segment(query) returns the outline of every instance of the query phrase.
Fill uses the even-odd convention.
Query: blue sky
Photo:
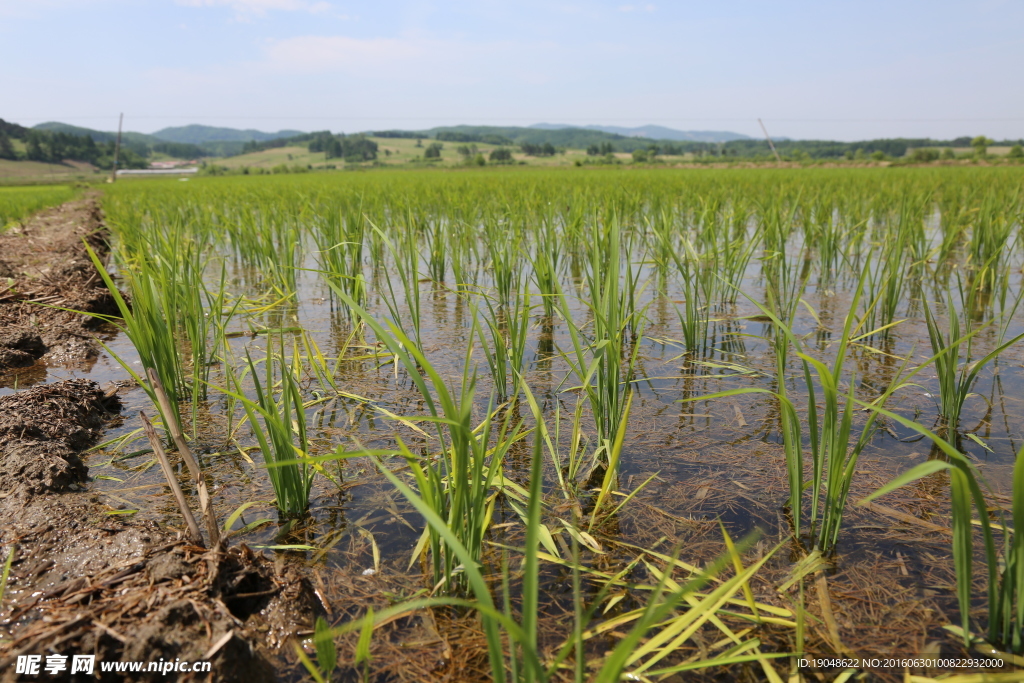
[[[123,110],[127,129],[150,132],[169,125],[196,123],[248,128],[353,131],[386,128],[420,128],[449,124],[527,125],[538,122],[628,125],[654,123],[689,130],[729,130],[758,136],[757,116],[763,118],[772,135],[850,140],[894,136],[948,137],[983,134],[996,138],[1024,138],[1024,3],[1019,0],[771,2],[738,1],[698,2],[479,0],[472,2],[299,0],[0,0],[0,117],[29,125],[53,119],[109,131]]]

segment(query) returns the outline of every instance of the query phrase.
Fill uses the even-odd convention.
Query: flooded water
[[[757,554],[789,538],[792,522],[784,508],[789,496],[778,400],[766,392],[707,399],[708,394],[743,388],[777,391],[774,326],[757,304],[769,300],[764,250],[753,252],[734,303],[711,302],[708,342],[703,353],[687,353],[680,316],[687,293],[673,273],[642,247],[622,257],[620,284],[631,274],[637,278],[635,309],[642,312],[640,335],[627,332],[626,355],[636,350],[632,404],[617,480],[621,495],[636,494],[592,532],[602,547],[586,561],[616,571],[632,558],[635,547],[666,553],[682,546],[685,559],[701,565],[722,553],[720,522],[734,539],[758,533]],[[223,356],[211,365],[209,399],[181,406],[187,435],[211,484],[218,519],[235,515],[229,541],[269,550],[292,562],[351,573],[419,574],[409,561],[422,531],[422,519],[367,456],[328,461],[314,483],[307,517],[297,520],[280,519],[261,453],[237,402],[221,389],[228,385]],[[242,369],[246,353],[262,359],[271,344],[283,346],[287,355],[309,353],[302,335],[308,335],[328,359],[341,358],[335,379],[342,395],[327,390],[307,366],[302,385],[312,455],[394,448],[399,438],[415,453],[435,454],[437,446],[422,395],[409,376],[367,331],[356,336],[342,305],[320,275],[317,245],[307,234],[298,246],[302,258],[290,296],[274,295],[265,275],[224,246],[206,267],[208,288],[217,289],[223,263],[228,292],[245,300],[227,327],[227,363]],[[882,508],[855,507],[854,503],[916,464],[941,456],[929,440],[899,423],[883,417],[858,461],[838,546],[830,567],[847,629],[880,604],[888,617],[873,623],[879,643],[915,622],[921,638],[933,637],[955,604],[948,537],[927,529],[948,524],[948,480],[940,473],[881,499]],[[92,492],[113,511],[181,529],[183,520],[140,431],[139,410],[154,412],[146,393],[132,382],[127,368],[141,374],[140,359],[125,334],[111,331],[99,359],[77,367],[33,366],[6,377],[0,395],[34,384],[78,377],[120,384],[123,420],[106,430],[106,443],[88,454]],[[443,283],[430,280],[425,256],[417,272],[420,347],[451,388],[464,378],[466,347],[473,345],[470,368],[477,373],[475,419],[480,422],[497,401],[480,340],[485,293],[494,288],[493,272],[481,267],[472,288],[458,286],[449,265]],[[1014,457],[1024,442],[1024,343],[1017,343],[982,368],[961,416],[959,445],[983,474],[998,505],[1007,503]],[[540,295],[533,295],[523,377],[565,453],[572,440],[572,416],[582,402],[584,453],[595,449],[596,428],[569,361],[573,340],[563,314],[545,318]],[[857,399],[872,402],[901,371],[905,374],[933,356],[920,297],[945,296],[945,290],[907,285],[890,331],[853,340],[840,389],[852,382]],[[860,266],[843,268],[832,278],[819,277],[815,263],[796,308],[791,329],[806,353],[830,366],[835,361],[845,314],[854,304]],[[935,428],[939,387],[931,366],[889,398],[888,410]],[[985,309],[971,350],[974,361],[1024,330],[1024,311],[1016,308],[1005,322],[992,302]],[[362,270],[369,289],[366,308],[379,322],[394,316],[383,293],[399,266],[387,255],[376,270],[366,257]],[[569,315],[584,328],[593,322],[589,291],[570,257],[560,276]],[[488,540],[515,545],[516,510],[498,501]],[[575,502],[561,496],[553,463],[546,463],[548,517],[570,519]],[[789,353],[786,391],[806,420],[807,402],[799,359]],[[546,569],[552,614],[570,608],[564,569]],[[506,461],[506,476],[522,483],[528,479],[529,444],[516,443]],[[797,557],[791,544],[771,563],[768,582],[784,577]],[[1019,249],[1008,264],[1010,301],[1022,285]],[[806,250],[798,239],[785,248],[790,271],[798,272]],[[938,214],[926,221],[929,245],[942,242]],[[416,307],[398,294],[397,312],[407,325]],[[868,420],[868,412],[856,410],[853,440]],[[512,408],[529,425],[533,418],[522,402]],[[923,522],[920,527],[892,515],[893,511]],[[385,467],[399,468],[398,459],[384,459]]]
[[[656,270],[640,263],[645,319],[633,386],[636,393],[621,463],[620,485],[625,492],[653,477],[638,496],[636,519],[624,508],[616,531],[624,541],[641,545],[657,538],[648,525],[653,514],[672,527],[674,520],[722,520],[735,536],[759,528],[772,537],[788,532],[779,512],[788,494],[779,436],[777,403],[763,394],[679,402],[738,387],[775,388],[771,325],[747,299],[714,309],[708,354],[700,358],[685,354],[676,308],[684,294],[670,288],[658,291]],[[251,504],[233,526],[247,531],[235,539],[255,546],[300,543],[318,548],[307,555],[325,563],[371,562],[371,547],[353,556],[350,545],[365,545],[354,529],[370,530],[385,562],[401,568],[419,535],[418,517],[364,457],[329,464],[341,487],[320,476],[313,487],[310,522],[279,525],[260,452],[246,429],[238,429],[240,409],[228,420],[230,399],[214,389],[187,430],[213,483],[216,509],[223,519],[245,502]],[[308,408],[307,421],[317,452],[392,447],[396,434],[414,446],[429,448],[432,441],[378,409],[402,416],[424,416],[423,400],[404,374],[385,358],[342,362],[338,385],[362,399],[337,397]],[[1024,439],[1024,348],[1017,344],[983,369],[965,408],[961,423],[980,440],[963,439],[962,446],[1002,494],[1016,453]],[[182,525],[176,507],[150,454],[131,455],[148,447],[139,431],[138,411],[152,409],[145,393],[138,386],[121,389],[124,421],[106,433],[107,440],[132,433],[135,439],[90,453],[91,486],[108,504],[172,526]],[[461,378],[464,350],[473,335],[473,299],[434,282],[420,282],[423,352],[453,385]],[[558,408],[563,420],[570,420],[580,396],[563,355],[572,343],[563,321],[544,318],[538,305],[531,319],[526,381],[550,420]],[[295,303],[246,320],[245,325],[306,330],[329,358],[340,354],[352,328],[316,272],[303,271],[298,274]],[[855,369],[859,397],[869,401],[888,383],[905,357],[914,365],[932,355],[919,306],[880,347],[853,347],[847,366]],[[860,457],[853,501],[910,466],[936,456],[929,442],[899,423],[886,423]],[[109,352],[79,367],[35,366],[8,377],[1,394],[32,384],[76,377],[127,384],[131,376],[111,354],[138,373],[141,365],[128,338],[116,332],[105,340]],[[850,292],[820,291],[810,283],[793,329],[812,353],[830,362]],[[930,426],[938,392],[934,372],[925,371],[890,399],[888,408]],[[229,348],[236,359],[264,354],[269,336],[232,336]],[[483,356],[477,348],[478,412],[482,420],[492,391]],[[740,290],[757,301],[765,300],[759,261],[752,261]],[[977,336],[975,359],[997,344],[998,327],[992,324]],[[937,490],[931,497],[931,511],[941,523],[947,498]],[[379,320],[389,316],[385,303],[371,295],[369,309]],[[843,546],[858,547],[858,529],[843,532]],[[237,285],[252,280],[241,267],[231,275]],[[1024,317],[1019,314],[1005,335],[1020,334]],[[215,366],[212,384],[223,387],[224,377]],[[308,399],[317,396],[314,380],[307,378]],[[286,347],[298,341],[298,333],[284,334]],[[257,298],[264,292],[255,289],[243,293]],[[312,255],[304,266],[316,269]],[[578,302],[573,312],[587,315]],[[249,528],[263,518],[268,524]]]

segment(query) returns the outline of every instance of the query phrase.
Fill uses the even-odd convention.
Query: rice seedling
[[[682,283],[683,311],[676,310],[686,348],[690,354],[701,354],[706,350],[711,322],[710,314],[711,298],[715,280],[707,276],[712,272],[700,264],[700,258],[689,239],[682,237],[681,246],[673,244],[672,238],[666,229],[657,235],[662,255],[668,257],[674,265]]]
[[[0,188],[0,232],[12,225],[45,208],[66,202],[74,198],[76,192],[73,188],[66,186],[24,186],[22,187],[6,187]]]
[[[780,405],[780,420],[790,491],[787,506],[792,519],[794,534],[799,538],[803,528],[803,499],[805,489],[810,492],[810,512],[807,527],[808,536],[815,547],[824,553],[832,551],[838,540],[849,491],[859,456],[874,434],[875,412],[869,417],[851,448],[855,399],[853,378],[844,376],[844,364],[851,344],[876,332],[859,333],[865,321],[857,316],[857,305],[870,264],[866,264],[845,319],[832,367],[806,353],[790,326],[766,306],[754,302],[776,327],[775,339],[793,348],[801,362],[803,385],[807,398],[807,437],[809,441],[812,476],[806,487],[804,480],[804,431],[795,405],[786,389],[787,380],[784,364],[777,363],[777,391],[756,387],[740,388],[682,400],[683,402],[721,398],[738,395],[764,393],[774,396]],[[883,406],[891,395],[904,385],[903,371],[906,361],[879,397],[875,399],[874,405]],[[824,404],[819,413],[816,387],[820,387]],[[840,386],[845,382],[848,386],[845,393]]]
[[[896,391],[935,366],[940,385],[940,435],[956,445],[963,401],[989,384],[982,367],[997,356],[973,359],[984,323],[997,324],[984,343],[1004,351],[1019,340],[1019,174],[1003,169],[802,170],[798,172],[733,169],[727,174],[594,171],[585,175],[533,170],[447,174],[379,172],[296,178],[205,179],[180,188],[169,183],[112,187],[106,205],[119,239],[116,255],[136,307],[123,309],[146,366],[164,364],[162,381],[215,428],[246,454],[255,447],[235,441],[248,423],[275,486],[282,517],[300,514],[327,479],[353,484],[367,457],[425,519],[414,553],[436,597],[385,609],[343,627],[362,633],[354,676],[373,676],[372,626],[419,603],[479,613],[496,680],[662,678],[702,666],[751,660],[776,681],[768,658],[789,653],[767,650],[720,618],[719,600],[729,600],[729,618],[760,624],[771,614],[796,628],[796,649],[806,650],[803,610],[780,616],[759,603],[736,616],[734,607],[753,603],[750,578],[760,570],[725,533],[726,555],[710,570],[692,569],[684,555],[600,553],[600,545],[645,535],[641,514],[660,485],[688,486],[675,471],[674,447],[701,449],[713,469],[718,448],[745,468],[743,449],[782,436],[790,527],[768,531],[782,538],[792,529],[816,558],[837,551],[843,528],[847,499],[869,444],[881,442],[884,413],[857,411],[861,399],[881,410]],[[929,306],[924,312],[933,359],[908,369],[918,328],[899,319],[916,317],[914,297],[951,283],[962,272],[965,283],[953,327]],[[709,411],[697,432],[692,410],[671,426],[663,404],[745,394],[767,394],[734,424]],[[554,566],[574,593],[561,628],[541,599]],[[325,680],[342,665],[322,624],[312,667]],[[676,651],[707,625],[718,633],[692,662],[682,662]],[[275,337],[265,359],[252,343],[242,365],[230,362],[245,335]],[[1016,429],[1008,418],[983,438],[999,458]],[[373,567],[404,568],[383,542]],[[276,337],[290,328],[300,332],[290,356]],[[202,390],[211,386],[224,393],[223,403],[203,406]],[[688,366],[726,368],[720,373],[676,372],[683,356]],[[767,347],[749,328],[768,320]],[[344,506],[370,506],[360,490]],[[304,272],[312,266],[321,277],[314,286]],[[720,511],[709,495],[702,509]],[[651,443],[669,445],[652,456]]]
[[[562,243],[557,230],[552,225],[542,225],[534,236],[535,244],[531,261],[533,276],[537,291],[541,298],[545,317],[550,319],[555,316],[561,291],[559,283],[559,271],[565,256],[561,253]]]
[[[435,425],[438,445],[437,462],[431,457],[417,456],[399,439],[397,449],[387,453],[404,458],[414,476],[421,498],[439,518],[444,520],[457,540],[478,562],[483,552],[484,534],[491,520],[496,486],[501,480],[502,462],[509,449],[521,436],[521,425],[513,422],[513,413],[508,411],[500,422],[492,402],[481,424],[473,424],[473,414],[476,374],[471,364],[471,346],[467,348],[463,366],[462,381],[457,393],[450,390],[439,374],[420,349],[397,325],[389,321],[386,328],[338,289],[338,294],[359,316],[402,365],[420,392],[430,414],[424,418]],[[448,540],[434,530],[425,530],[414,556],[428,548],[434,581],[450,592],[458,592],[460,583],[456,568],[461,558]],[[358,451],[348,457],[361,455]]]
[[[520,266],[522,258],[519,240],[519,231],[506,220],[493,218],[484,225],[489,267],[496,299],[499,306],[506,308],[511,306],[514,295],[521,287],[522,272]]]
[[[943,331],[930,304],[926,301],[924,305],[929,338],[934,356],[934,366],[938,380],[939,434],[957,442],[962,410],[968,398],[975,395],[972,391],[982,369],[1007,349],[1024,338],[1024,334],[1018,335],[1000,344],[984,357],[976,360],[972,358],[973,339],[982,328],[962,331],[951,293],[947,293],[946,309],[947,325]],[[966,299],[962,285],[959,289],[962,302]]]
[[[482,327],[477,326],[478,337],[481,343],[492,377],[498,400],[503,401],[518,394],[522,374],[525,370],[525,353],[531,325],[531,312],[533,307],[529,305],[529,294],[516,296],[511,309],[500,308],[496,310],[489,298],[484,298],[486,313],[483,317],[489,334],[487,338]]]
[[[628,348],[624,339],[627,328],[639,313],[630,307],[631,297],[623,292],[620,285],[619,260],[620,239],[617,219],[613,217],[603,228],[595,226],[587,273],[588,299],[585,303],[592,316],[592,331],[588,338],[583,328],[575,322],[566,298],[562,297],[562,315],[566,322],[572,345],[569,351],[563,353],[589,402],[597,430],[598,451],[603,452],[606,460],[625,413],[628,390],[639,349],[637,343]],[[627,279],[627,290],[632,287]]]
[[[865,503],[937,472],[948,471],[951,490],[953,549],[956,572],[956,586],[961,615],[959,633],[967,646],[974,640],[970,621],[973,587],[973,526],[981,526],[987,573],[988,651],[993,651],[992,645],[1018,655],[1024,653],[1024,534],[1016,531],[1024,526],[1024,447],[1017,452],[1013,470],[1010,518],[994,524],[982,488],[983,479],[975,464],[950,442],[916,422],[871,404],[864,406],[915,431],[931,440],[948,459],[931,459],[908,470],[865,498]],[[997,549],[993,526],[1003,534],[1003,544],[1001,556]],[[1024,659],[1010,657],[1019,666]],[[972,509],[977,510],[977,521],[973,518]]]
[[[401,242],[396,245],[376,226],[371,224],[372,229],[386,247],[392,258],[396,273],[400,282],[402,299],[397,294],[390,277],[384,277],[388,291],[381,292],[392,319],[407,334],[411,333],[416,342],[420,343],[421,337],[422,321],[421,317],[418,262],[419,258],[414,234],[411,229],[407,230]],[[353,305],[359,306],[346,292],[329,279],[327,285],[346,302],[354,313]],[[402,303],[410,310],[408,316],[401,316]]]
[[[983,198],[966,247],[968,260],[969,287],[972,292],[986,294],[997,289],[1000,281],[1004,280],[1010,272],[1005,259],[1011,251],[1008,244],[1020,237],[1014,235],[1014,231],[1019,229],[1014,209],[1000,210],[996,205],[997,198],[990,193]],[[1018,204],[1020,200],[1018,196],[1014,204]]]
[[[122,276],[128,283],[131,294],[131,305],[126,301],[97,255],[90,247],[89,254],[98,272],[111,293],[120,314],[120,323],[111,318],[107,319],[124,333],[136,349],[143,369],[155,371],[168,395],[175,416],[164,416],[165,420],[174,419],[180,423],[179,399],[187,393],[184,372],[173,327],[175,319],[173,315],[174,305],[172,300],[174,289],[145,259],[139,262],[136,269],[123,269]],[[146,391],[155,406],[160,407],[153,387],[125,361],[110,350],[112,355],[121,365]]]
[[[253,433],[260,447],[275,496],[276,505],[282,517],[295,517],[303,515],[308,508],[310,492],[317,469],[309,459],[309,440],[307,434],[304,407],[298,382],[300,369],[298,353],[293,353],[290,365],[285,359],[283,337],[277,357],[270,348],[264,362],[264,378],[261,382],[256,364],[246,351],[247,370],[255,391],[255,401],[245,396],[241,377],[229,374],[234,390],[220,389],[242,404]],[[273,392],[280,376],[281,393],[276,397]]]
[[[315,220],[313,234],[317,247],[317,258],[319,267],[324,278],[330,278],[354,300],[361,305],[365,304],[367,293],[367,286],[363,271],[363,245],[365,237],[365,222],[362,216],[342,216],[332,212]],[[329,289],[332,297],[334,289]]]
[[[545,528],[542,522],[543,435],[535,429],[530,464],[529,487],[525,492],[524,548],[509,549],[521,555],[521,598],[517,615],[508,597],[510,566],[503,561],[502,578],[506,599],[499,610],[474,554],[460,543],[456,533],[421,493],[416,492],[381,462],[380,470],[424,518],[431,529],[443,538],[460,561],[473,599],[444,597],[415,599],[363,617],[332,630],[337,635],[356,630],[366,634],[376,622],[423,607],[452,606],[474,610],[479,614],[487,642],[491,673],[496,681],[538,682],[551,680],[572,656],[574,680],[584,680],[588,666],[584,658],[586,641],[629,624],[629,630],[613,649],[604,655],[589,680],[608,682],[665,676],[684,671],[741,662],[758,662],[769,680],[781,680],[769,660],[780,655],[761,653],[758,638],[741,638],[716,616],[738,594],[744,591],[755,621],[760,607],[749,595],[748,582],[774,552],[746,567],[738,556],[750,539],[735,545],[728,539],[729,554],[700,571],[679,561],[677,556],[658,555],[664,562],[663,568],[643,561],[656,585],[646,587],[650,594],[644,606],[591,628],[590,624],[612,589],[622,586],[626,570],[603,577],[604,585],[586,607],[580,587],[578,554],[572,561],[575,613],[571,635],[548,658],[543,658],[538,637],[541,546]],[[671,659],[681,645],[691,639],[707,623],[721,629],[730,646],[720,653],[694,662],[674,663]],[[731,562],[737,573],[725,581],[716,577]],[[686,569],[691,577],[681,584],[672,577],[676,569]],[[718,585],[702,594],[701,589],[715,581]],[[310,671],[316,666],[304,659]]]
[[[870,261],[875,266],[869,270],[865,283],[866,292],[864,317],[868,328],[881,330],[881,334],[887,334],[896,322],[897,310],[903,301],[907,277],[907,240],[905,231],[899,231],[895,236],[890,238],[882,248],[879,256]]]

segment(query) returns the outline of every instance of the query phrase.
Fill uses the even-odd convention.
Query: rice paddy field
[[[103,207],[115,238],[109,285],[127,293],[103,358],[87,370],[51,370],[50,379],[74,374],[123,384],[124,420],[88,458],[93,489],[113,510],[184,529],[184,522],[142,431],[139,410],[180,422],[203,470],[226,542],[263,550],[307,574],[328,611],[296,653],[315,680],[427,680],[438,657],[459,661],[467,680],[841,680],[991,671],[1012,678],[1024,655],[1024,545],[1013,529],[1024,522],[1023,174],[1019,168],[933,169],[380,171],[372,173],[121,182],[106,190]],[[147,371],[155,373],[172,400],[161,414]],[[419,614],[418,639],[394,629]],[[186,496],[198,509],[198,494],[181,474]],[[874,667],[847,665],[859,657],[880,659]],[[814,657],[846,661],[802,668]],[[976,666],[956,667],[953,658],[974,658]]]
[[[0,187],[0,230],[44,208],[70,200],[76,193],[74,189],[68,186],[42,186]]]

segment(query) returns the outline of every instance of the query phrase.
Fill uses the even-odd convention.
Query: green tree
[[[493,163],[511,163],[513,160],[512,151],[502,146],[491,151],[488,159]]]
[[[876,150],[870,155],[872,160],[879,161],[885,160],[886,156],[884,152],[880,150]]]
[[[944,160],[951,160],[955,159],[955,154],[954,150],[950,147],[945,147],[942,152],[940,158]]]
[[[637,149],[632,152],[632,156],[634,163],[645,163],[648,159],[648,152],[643,149]]]
[[[939,158],[939,154],[937,150],[928,148],[917,148],[912,151],[910,155],[910,161],[917,163],[928,163],[936,160]]]
[[[26,156],[29,160],[40,161],[47,161],[47,155],[42,146],[42,136],[35,131],[29,133],[26,142]]]
[[[983,135],[979,135],[971,140],[971,146],[975,148],[976,155],[980,157],[986,156],[988,146],[992,145],[995,142]]]
[[[429,159],[440,159],[443,146],[441,143],[436,142],[431,144],[424,150],[424,158]]]
[[[341,146],[341,155],[345,161],[351,163],[375,160],[377,157],[378,147],[377,143],[362,134],[349,136],[341,136],[340,142]]]
[[[8,159],[13,160],[17,158],[16,152],[10,139],[5,132],[0,131],[0,159]]]
[[[1018,144],[1011,147],[1008,153],[1008,157],[1014,159],[1019,159],[1024,158],[1024,147]]]

